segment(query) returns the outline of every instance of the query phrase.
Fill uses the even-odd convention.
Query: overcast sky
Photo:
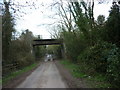
[[[47,17],[50,16],[54,16],[55,12],[56,12],[54,8],[54,10],[51,10],[51,8],[47,8],[50,4],[51,2],[52,4],[52,0],[39,0],[35,3],[41,8],[34,10],[36,9],[29,9],[27,8],[23,10],[27,13],[29,14],[27,14],[22,17],[20,18],[22,19],[17,19],[15,29],[16,27],[17,31],[21,32],[21,30],[29,29],[29,30],[33,32],[34,35],[42,35],[42,38],[47,39],[45,38],[50,38],[50,34],[49,32],[51,28],[53,25],[50,26],[45,24],[50,24],[55,22],[59,20],[60,19],[54,19]],[[105,15],[105,17],[108,17],[109,13],[108,11],[109,11],[112,4],[111,3],[99,4],[96,1],[95,5],[94,12],[95,19],[96,19],[98,15]],[[18,2],[23,3],[24,0],[21,0]],[[46,25],[43,25],[44,24]]]

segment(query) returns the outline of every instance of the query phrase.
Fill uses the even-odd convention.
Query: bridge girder
[[[63,41],[62,39],[36,39],[38,40],[33,40],[33,46],[44,45],[62,45]]]

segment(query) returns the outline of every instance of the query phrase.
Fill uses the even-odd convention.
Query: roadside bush
[[[119,68],[120,64],[120,53],[119,48],[116,48],[118,47],[114,44],[109,43],[105,42],[98,42],[97,44],[92,47],[88,47],[83,53],[78,56],[78,61],[81,65],[83,63],[89,66],[90,66],[89,71],[93,71],[91,73],[95,72],[102,73],[107,75],[107,79],[111,82],[115,82],[120,84],[120,66]]]
[[[31,48],[30,45],[28,45],[25,41],[19,40],[13,40],[11,43],[10,48],[9,61],[7,62],[3,62],[3,64],[2,64],[4,68],[3,69],[3,76],[8,74],[14,71],[18,70],[31,64],[35,61],[34,57],[31,52]]]
[[[107,66],[108,64],[107,69],[107,77],[110,82],[114,85],[116,86],[114,87],[120,87],[119,84],[120,86],[120,49],[118,48],[114,45],[114,48],[109,51],[109,54],[107,60]]]
[[[82,34],[80,35],[79,36],[78,32],[64,32],[64,39],[66,50],[67,57],[71,60],[76,63],[77,62],[77,58],[80,53],[86,48],[86,41],[84,39]]]
[[[30,53],[26,54],[25,56],[19,55],[18,56],[17,62],[18,64],[18,68],[22,68],[32,64],[35,60],[32,54]],[[19,58],[20,57],[22,58]]]
[[[98,72],[104,72],[102,73],[106,72],[107,66],[107,60],[109,53],[109,52],[113,47],[114,49],[113,45],[105,42],[98,42],[97,44],[91,47],[86,48],[86,49],[78,58],[79,61],[78,62],[82,61],[83,62],[84,62],[89,65],[90,65]]]

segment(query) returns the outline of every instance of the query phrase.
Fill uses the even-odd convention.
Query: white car
[[[47,59],[49,62],[52,58],[50,54],[48,56],[47,54]]]

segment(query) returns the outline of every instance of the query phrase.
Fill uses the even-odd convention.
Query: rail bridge
[[[60,45],[61,47],[61,53],[63,58],[64,56],[64,47],[63,40],[61,39],[35,39],[37,40],[33,40],[32,46],[33,44],[33,51],[34,53],[35,49],[36,46],[47,45]]]
[[[37,40],[33,40],[33,46],[44,45],[62,45],[63,44],[63,40],[61,39],[35,39]]]

